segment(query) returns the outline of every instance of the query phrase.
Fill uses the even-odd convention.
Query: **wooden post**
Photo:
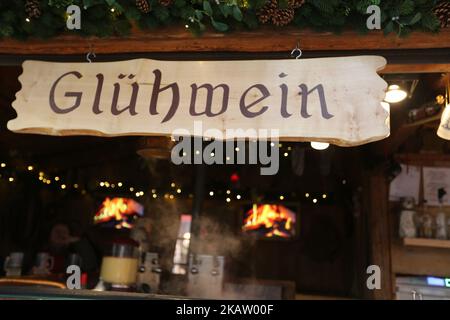
[[[369,264],[380,266],[381,272],[381,290],[373,290],[369,292],[369,296],[374,299],[394,299],[394,294],[392,276],[391,251],[391,247],[389,231],[389,217],[388,188],[389,186],[387,178],[383,171],[377,170],[368,175],[367,183],[367,198],[366,206],[368,217],[369,255]]]

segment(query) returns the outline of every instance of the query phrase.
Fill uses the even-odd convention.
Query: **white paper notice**
[[[427,205],[439,205],[438,196],[438,190],[442,188],[447,194],[443,198],[442,205],[450,205],[450,168],[439,168],[423,167],[424,189],[424,198],[427,202]]]
[[[413,166],[409,166],[401,164],[402,172],[390,183],[389,200],[393,201],[397,201],[402,198],[411,197],[415,199],[417,205],[419,197],[420,181],[420,167]]]

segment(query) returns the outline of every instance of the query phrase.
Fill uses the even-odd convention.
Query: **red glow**
[[[240,178],[238,174],[237,173],[233,173],[230,178],[230,180],[232,183],[236,183],[239,182]]]

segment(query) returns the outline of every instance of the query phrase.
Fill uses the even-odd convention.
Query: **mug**
[[[41,252],[37,254],[35,267],[33,268],[33,272],[35,275],[40,274],[49,274],[54,265],[54,258],[51,256],[46,252]]]
[[[4,271],[6,272],[6,276],[20,276],[21,274],[22,269],[22,265],[24,254],[23,252],[13,252],[5,259],[4,264]]]

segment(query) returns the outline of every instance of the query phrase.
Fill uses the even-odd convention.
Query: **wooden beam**
[[[368,216],[367,222],[368,222],[369,237],[371,246],[370,251],[370,263],[379,266],[381,270],[381,290],[372,290],[372,295],[374,299],[391,299],[394,297],[393,280],[391,257],[391,247],[389,221],[389,213],[388,192],[389,186],[385,174],[380,170],[376,170],[369,174],[367,183],[368,191],[368,203],[369,207],[367,208]]]
[[[291,51],[299,41],[302,50],[310,51],[317,50],[321,51],[352,50],[415,49],[444,48],[450,48],[450,28],[443,29],[437,34],[418,32],[412,33],[409,37],[401,38],[393,34],[386,36],[380,31],[372,31],[364,35],[359,34],[353,31],[346,31],[339,34],[299,30],[292,28],[285,28],[278,30],[271,28],[261,28],[255,31],[237,31],[227,34],[206,31],[201,37],[195,37],[185,28],[171,28],[149,31],[133,30],[129,37],[100,39],[92,37],[84,38],[68,34],[45,40],[31,39],[24,41],[9,39],[0,41],[0,54],[51,54],[55,55],[78,54],[86,54],[92,46],[96,53],[101,54],[123,53],[176,52],[274,52]]]

